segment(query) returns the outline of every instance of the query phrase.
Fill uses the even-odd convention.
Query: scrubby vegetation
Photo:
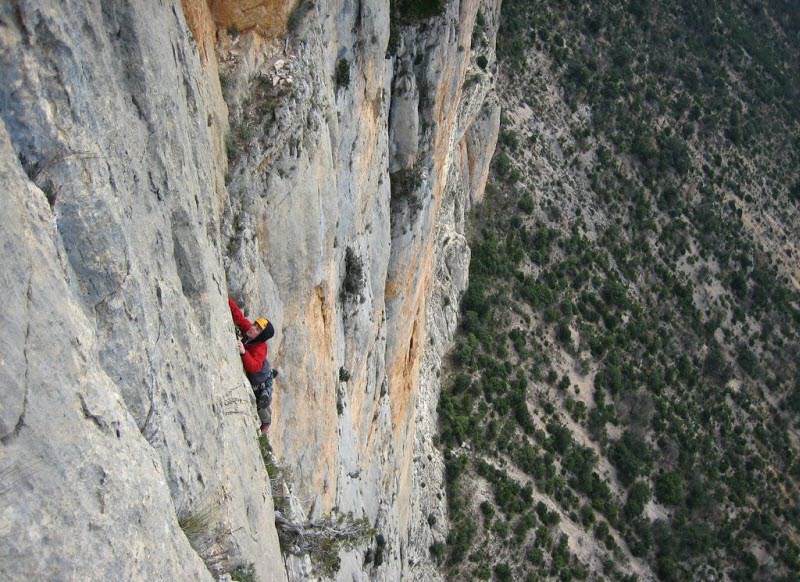
[[[345,89],[349,87],[350,83],[350,62],[345,58],[340,58],[337,62],[335,73],[335,83],[337,91],[343,88]]]
[[[504,118],[486,201],[476,215],[469,288],[462,300],[462,320],[439,405],[451,527],[446,546],[436,550],[450,579],[517,580],[604,578],[622,580],[651,572],[660,579],[794,580],[800,570],[800,372],[800,295],[789,277],[797,275],[800,220],[797,198],[800,166],[800,78],[798,73],[800,9],[789,2],[599,2],[504,0],[498,45]],[[578,557],[571,549],[594,539],[597,547]],[[571,547],[569,536],[584,541]]]
[[[354,251],[352,247],[346,247],[345,260],[344,277],[340,293],[340,299],[343,303],[347,301],[359,301],[363,302],[364,298],[365,276],[363,264],[363,259]]]
[[[412,23],[436,16],[442,13],[445,5],[444,0],[393,0],[392,4],[395,17],[405,24]]]
[[[310,555],[315,574],[325,578],[334,578],[341,565],[340,552],[366,545],[376,532],[365,518],[356,519],[350,514],[333,513],[312,521],[301,523],[292,522],[280,515],[275,516],[282,552],[297,555]]]
[[[252,563],[238,566],[234,571],[230,573],[231,580],[235,582],[258,582],[258,578],[256,574],[254,565]]]
[[[283,554],[306,555],[310,557],[314,574],[324,578],[334,578],[340,567],[340,552],[368,545],[371,539],[376,536],[376,532],[365,517],[357,518],[350,513],[340,513],[335,509],[329,514],[306,521],[296,521],[292,519],[292,512],[285,490],[292,477],[288,468],[277,461],[267,436],[263,435],[259,439],[259,447],[265,467],[270,477],[272,494],[275,506],[275,524]],[[253,580],[244,576],[252,573],[252,567],[247,566],[233,574],[233,580]],[[382,553],[385,542],[379,534],[376,540],[377,547],[376,551]],[[347,372],[342,368],[339,375]],[[236,579],[236,573],[242,576]]]

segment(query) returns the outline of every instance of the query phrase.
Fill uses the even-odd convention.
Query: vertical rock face
[[[282,371],[275,398],[273,441],[284,460],[292,465],[297,493],[313,511],[328,512],[334,507],[370,518],[386,543],[380,558],[365,567],[362,551],[345,557],[339,579],[438,576],[428,556],[428,546],[441,538],[445,524],[441,498],[441,463],[413,465],[414,455],[434,455],[430,442],[435,431],[436,369],[455,325],[459,296],[466,284],[468,250],[463,235],[465,209],[481,197],[499,125],[499,107],[492,95],[497,2],[449,2],[439,16],[400,29],[395,55],[387,57],[390,14],[386,5],[367,3],[354,7],[322,2],[302,16],[288,43],[273,46],[242,40],[233,52],[226,93],[232,112],[232,135],[247,136],[238,141],[229,184],[233,206],[230,233],[233,252],[228,271],[231,290],[271,309],[283,332],[273,343],[274,362]],[[291,89],[275,90],[277,62],[291,66]],[[440,517],[438,534],[430,532],[427,515],[435,511]],[[420,399],[420,371],[426,370]]]
[[[481,196],[499,124],[499,108],[492,94],[497,0],[447,2],[439,16],[399,26],[390,46],[390,5],[385,2],[185,2],[181,3],[22,3],[0,9],[0,86],[3,276],[10,295],[0,313],[3,323],[0,479],[0,517],[4,524],[25,523],[25,536],[0,528],[10,555],[0,559],[0,571],[10,578],[46,572],[91,579],[99,567],[134,577],[199,579],[252,562],[262,580],[285,579],[273,518],[269,482],[258,454],[253,400],[235,350],[225,297],[234,294],[250,316],[266,315],[279,331],[270,343],[270,359],[282,372],[276,384],[271,441],[281,460],[292,468],[294,490],[309,514],[349,510],[375,524],[384,542],[367,565],[363,549],[344,554],[339,579],[436,579],[427,547],[443,538],[442,464],[432,447],[440,358],[455,328],[459,296],[465,286],[469,251],[463,236],[464,214]],[[88,548],[98,559],[80,561]]]
[[[2,7],[0,41],[2,180],[3,287],[8,296],[0,312],[3,323],[3,429],[0,459],[3,578],[110,579],[211,579],[206,566],[232,570],[239,562],[254,563],[265,579],[284,580],[274,523],[268,479],[257,450],[250,390],[241,374],[226,307],[220,226],[225,197],[221,129],[227,115],[215,77],[203,70],[178,4],[22,2]]]
[[[414,414],[413,470],[410,483],[411,489],[409,536],[409,558],[403,565],[404,577],[416,580],[436,580],[442,578],[430,558],[429,548],[435,543],[444,541],[447,531],[447,511],[444,490],[444,464],[439,451],[433,445],[433,438],[437,431],[436,409],[440,390],[439,377],[443,356],[456,330],[461,294],[466,290],[470,252],[465,235],[465,213],[483,197],[491,158],[498,135],[500,116],[499,104],[493,92],[495,63],[494,44],[499,13],[499,3],[481,5],[480,11],[482,23],[474,28],[473,41],[479,43],[473,49],[455,122],[456,126],[450,144],[450,159],[440,207],[433,235],[434,253],[433,283],[426,300],[427,339],[421,363],[417,401]],[[486,69],[477,65],[481,56],[485,58]]]

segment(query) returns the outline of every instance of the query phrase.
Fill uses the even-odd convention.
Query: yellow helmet
[[[263,318],[259,318],[255,320],[255,322],[261,329],[262,330],[266,329],[266,328],[269,323],[268,319]]]

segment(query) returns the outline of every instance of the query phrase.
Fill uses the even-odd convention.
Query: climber
[[[262,435],[266,433],[271,423],[271,407],[273,381],[278,375],[278,371],[272,368],[267,358],[268,351],[266,341],[274,336],[274,326],[267,319],[259,318],[251,323],[243,314],[233,299],[229,297],[228,301],[233,321],[240,331],[242,335],[241,339],[237,339],[237,346],[242,359],[243,367],[256,395],[257,409],[261,424],[260,430]]]

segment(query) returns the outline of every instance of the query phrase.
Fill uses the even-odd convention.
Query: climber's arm
[[[229,306],[234,324],[239,328],[242,333],[244,333],[252,326],[252,322],[245,318],[243,314],[233,299],[230,296],[228,299]]]

